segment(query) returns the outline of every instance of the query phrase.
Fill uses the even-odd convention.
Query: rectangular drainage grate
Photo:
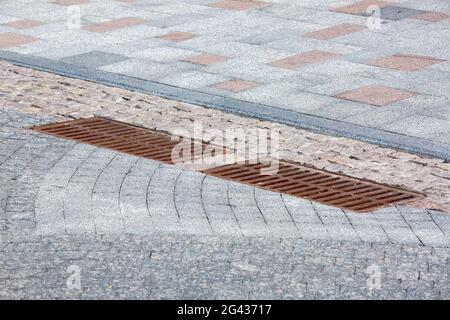
[[[290,195],[357,212],[368,212],[394,204],[399,204],[407,202],[423,197],[421,194],[364,180],[349,177],[282,161],[280,161],[278,172],[272,175],[261,175],[262,164],[236,163],[204,170],[202,172],[209,175],[254,186],[259,188]],[[145,158],[172,164],[171,156],[173,147],[178,144],[178,140],[172,140],[172,136],[167,133],[148,129],[100,117],[95,117],[33,127],[33,130],[75,141],[102,147]],[[201,144],[203,150],[208,144],[201,142],[194,142]]]
[[[369,212],[394,204],[399,204],[411,201],[423,196],[420,194],[376,183],[332,173],[299,165],[295,165],[285,161],[280,161],[277,174],[273,175],[264,175],[260,174],[261,164],[233,164],[206,170],[204,171],[206,174],[272,191],[290,195],[357,212]]]

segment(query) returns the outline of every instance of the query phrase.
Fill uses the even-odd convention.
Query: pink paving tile
[[[145,20],[138,18],[131,17],[129,18],[122,18],[94,24],[88,25],[82,28],[85,30],[93,32],[102,33],[114,30],[128,27],[137,25],[141,25],[145,24]]]
[[[24,29],[31,28],[43,25],[46,23],[40,21],[34,20],[30,20],[26,19],[24,20],[18,20],[2,24],[2,25],[13,28],[20,29]]]
[[[217,55],[205,53],[203,53],[198,55],[192,56],[182,59],[184,61],[190,62],[196,64],[205,65],[209,65],[219,63],[228,60],[228,57]]]
[[[216,8],[229,10],[240,11],[248,10],[253,9],[260,8],[270,5],[267,3],[259,1],[245,0],[224,0],[222,1],[216,2],[208,5],[208,6]]]
[[[222,90],[234,92],[238,92],[248,90],[258,86],[260,84],[255,82],[250,81],[240,80],[236,79],[238,80],[230,80],[222,82],[212,85],[212,87]]]
[[[352,33],[366,29],[361,25],[346,23],[341,24],[326,28],[311,32],[305,33],[304,36],[312,38],[321,40],[325,40],[334,38]]]
[[[175,32],[171,32],[167,34],[158,37],[158,38],[170,41],[179,42],[191,39],[197,36],[196,35],[196,34],[188,32],[181,32],[177,31]]]
[[[414,71],[422,69],[429,66],[443,62],[446,60],[437,59],[432,57],[412,55],[397,54],[391,56],[385,57],[368,63],[371,65],[380,67],[385,68],[394,69],[404,71]]]
[[[65,6],[79,5],[89,3],[89,0],[52,0],[51,3],[60,5]]]
[[[333,11],[342,13],[353,14],[361,14],[366,13],[366,10],[371,6],[375,5],[381,8],[392,4],[387,1],[369,0],[364,0],[351,5],[346,6],[333,9],[331,10]]]
[[[449,16],[447,14],[439,12],[427,12],[411,17],[412,19],[425,20],[423,21],[437,22],[449,18]]]
[[[305,52],[276,61],[274,61],[271,65],[282,68],[291,69],[295,69],[305,65],[315,63],[326,60],[331,59],[339,55],[324,51],[316,50]]]
[[[2,49],[14,47],[21,45],[26,44],[33,42],[40,40],[39,39],[19,34],[17,34],[8,32],[6,33],[0,33],[0,49]]]
[[[373,105],[378,106],[384,106],[392,103],[398,101],[406,99],[416,95],[416,93],[412,92],[388,87],[380,85],[369,85],[357,89],[344,92],[336,96],[337,98],[349,100]]]

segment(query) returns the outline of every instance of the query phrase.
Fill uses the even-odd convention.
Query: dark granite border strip
[[[0,51],[0,59],[4,60],[13,64],[70,77],[91,81],[115,87],[119,87],[166,98],[203,106],[249,117],[281,123],[329,135],[345,137],[382,146],[429,157],[442,159],[449,163],[450,160],[450,145],[435,142],[421,138],[408,136],[400,134],[329,119],[283,109],[271,106],[243,101],[193,90],[185,89],[155,82],[112,73],[94,69],[90,69],[44,58],[3,51]]]

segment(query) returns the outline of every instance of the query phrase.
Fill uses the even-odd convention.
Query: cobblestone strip
[[[448,299],[449,261],[449,249],[430,248],[410,245],[355,244],[346,242],[318,240],[310,241],[287,239],[281,240],[254,238],[248,238],[168,236],[157,235],[148,237],[126,236],[55,236],[37,237],[29,235],[25,237],[4,236],[0,250],[0,299],[36,298],[45,299],[65,298],[138,299],[207,299],[303,299],[372,299]],[[78,269],[80,277],[80,289],[68,287],[67,283],[73,272],[69,267]],[[370,283],[379,283],[379,287],[370,287]]]
[[[450,212],[450,164],[436,159],[429,159],[344,138],[331,137],[279,124],[234,115],[193,105],[93,83],[59,76],[16,66],[0,62],[0,91],[4,92],[0,104],[2,108],[12,108],[33,114],[48,115],[63,120],[96,115],[108,117],[170,132],[180,129],[193,130],[192,121],[202,121],[204,129],[213,128],[220,132],[226,129],[249,129],[263,128],[281,131],[280,149],[284,159],[314,166],[320,168],[382,183],[395,185],[424,193],[427,198],[414,204],[419,207]],[[223,135],[219,134],[211,142],[221,143]]]

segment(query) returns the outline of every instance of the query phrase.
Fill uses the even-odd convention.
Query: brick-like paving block
[[[300,67],[304,65],[311,64],[330,59],[331,59],[339,55],[333,53],[324,51],[316,50],[305,52],[279,60],[272,62],[271,65],[282,68],[291,69],[295,69]]]
[[[211,7],[222,9],[238,11],[250,10],[251,9],[261,8],[269,5],[270,4],[258,1],[248,1],[228,0],[223,0],[225,1],[221,1],[210,4],[208,5]]]
[[[375,66],[386,68],[394,69],[404,71],[414,71],[422,69],[429,66],[443,62],[445,62],[445,60],[438,59],[431,57],[413,55],[397,54],[390,56],[381,58],[371,62],[368,64]]]
[[[25,20],[18,20],[2,24],[4,26],[13,28],[18,29],[24,29],[31,28],[43,25],[45,23],[40,21],[27,19],[23,19]]]
[[[379,106],[384,106],[392,103],[398,101],[406,99],[416,95],[416,93],[412,92],[388,87],[380,85],[371,85],[369,86],[365,86],[357,89],[344,92],[336,96],[337,98],[349,100]]]
[[[435,22],[441,21],[449,18],[449,17],[446,13],[438,12],[424,12],[426,13],[419,14],[410,18],[414,19],[426,21]]]
[[[354,24],[348,23],[341,24],[326,28],[311,32],[305,33],[304,36],[307,37],[322,40],[326,40],[349,34],[360,31],[365,29],[365,27],[361,25]]]
[[[93,32],[102,33],[118,29],[120,29],[132,26],[145,24],[145,20],[138,18],[131,17],[129,18],[122,18],[94,24],[88,25],[82,28],[85,30]]]
[[[365,14],[368,8],[372,6],[377,6],[381,8],[389,5],[390,3],[385,1],[371,0],[364,0],[350,5],[333,9],[331,10],[333,11],[341,13],[351,14],[355,14],[357,15],[361,14]]]
[[[66,6],[78,5],[85,4],[89,3],[89,0],[54,0],[52,1],[49,2],[51,3],[59,5]]]
[[[231,80],[223,82],[212,85],[212,87],[226,91],[237,92],[248,90],[256,87],[260,84],[255,82],[242,80]]]
[[[171,32],[164,35],[157,37],[164,40],[166,40],[175,42],[179,42],[191,39],[197,36],[196,35],[196,34],[188,32],[182,32],[179,31],[175,32]]]
[[[40,40],[39,39],[19,34],[7,32],[8,33],[0,33],[0,49],[2,49],[14,47],[25,44],[33,42]]]
[[[198,55],[187,57],[181,60],[188,62],[201,65],[209,65],[219,63],[228,60],[228,57],[217,55],[205,53],[203,53]]]

